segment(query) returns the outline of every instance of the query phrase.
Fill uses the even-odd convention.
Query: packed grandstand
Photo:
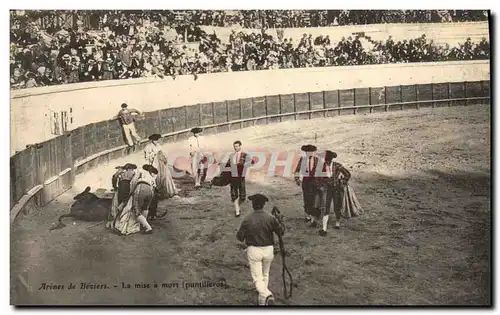
[[[488,20],[488,13],[484,11],[450,10],[424,10],[352,11],[327,10],[319,11],[292,10],[248,11],[50,11],[11,11],[10,56],[10,80],[12,89],[16,89],[91,81],[151,77],[163,78],[167,76],[190,75],[219,72],[311,67],[325,67],[351,65],[490,59],[490,44],[487,36],[476,41],[466,38],[456,46],[438,44],[424,34],[412,38],[394,39],[390,35],[384,40],[377,40],[362,32],[334,39],[327,35],[313,35],[306,32],[295,38],[285,38],[283,28],[327,27],[389,23],[444,23],[484,21]],[[228,36],[218,35],[217,28],[231,29]]]

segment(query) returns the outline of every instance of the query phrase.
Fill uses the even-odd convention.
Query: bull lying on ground
[[[51,231],[65,227],[65,225],[62,221],[62,219],[67,217],[71,217],[75,218],[79,220],[91,222],[94,221],[103,221],[107,219],[111,208],[112,203],[112,199],[100,198],[94,194],[90,192],[91,188],[87,187],[83,192],[77,195],[73,198],[75,201],[71,207],[70,213],[59,216],[59,224],[56,226],[50,229]]]

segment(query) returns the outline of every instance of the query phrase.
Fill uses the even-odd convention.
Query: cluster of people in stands
[[[95,10],[89,14],[89,23],[96,28],[103,28],[112,24],[116,20],[132,22],[137,25],[142,24],[145,19],[173,27],[181,27],[192,24],[202,26],[227,27],[237,25],[246,28],[290,28],[317,27],[341,25],[375,24],[384,23],[421,23],[454,22],[483,21],[488,20],[487,12],[480,10],[233,10],[229,11],[219,10],[130,10],[126,11],[118,10],[109,11]],[[28,11],[33,15],[42,16],[48,14],[44,11],[34,11]],[[15,19],[22,19],[26,16],[14,16]]]
[[[293,28],[334,26],[389,23],[426,23],[449,22],[482,21],[487,20],[487,14],[483,11],[457,10],[278,10],[268,10],[258,13],[250,12],[240,15],[236,18],[237,24],[247,27],[255,27],[258,25],[268,28]],[[257,17],[261,17],[260,21],[255,22]]]
[[[75,28],[57,29],[53,24],[42,30],[34,23],[28,23],[22,28],[11,30],[11,64],[10,75],[12,88],[27,88],[80,82],[147,77],[160,77],[193,74],[197,79],[197,74],[234,71],[247,71],[269,69],[333,66],[407,62],[489,59],[490,45],[486,37],[478,43],[472,42],[470,38],[457,47],[435,45],[423,35],[419,38],[397,41],[390,37],[385,41],[374,41],[362,33],[335,41],[327,36],[314,37],[305,33],[301,39],[283,38],[278,31],[276,38],[264,32],[232,32],[228,42],[223,42],[215,33],[207,34],[194,22],[207,23],[218,19],[217,11],[195,11],[196,18],[188,23],[174,15],[174,24],[168,24],[172,11],[148,11],[140,14],[117,12],[107,12],[99,16],[100,30],[91,30],[81,25]],[[271,14],[285,14],[290,11],[262,11]],[[240,14],[252,14],[258,11],[241,11]],[[365,11],[374,13],[391,11]],[[410,11],[417,16],[420,11]],[[273,20],[279,21],[278,17],[271,16]],[[356,16],[364,17],[359,11]],[[147,12],[148,19],[143,19]]]

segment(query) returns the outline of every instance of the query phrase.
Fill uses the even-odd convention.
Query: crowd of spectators
[[[116,10],[112,11],[94,10],[92,11],[64,11],[70,13],[84,15],[90,28],[102,29],[106,26],[112,27],[118,21],[125,26],[130,23],[140,25],[148,21],[155,23],[161,27],[166,26],[174,28],[181,34],[187,29],[198,26],[205,26],[228,27],[238,25],[243,28],[293,28],[372,24],[391,23],[428,23],[488,21],[488,12],[483,10],[229,10],[135,10]],[[31,10],[19,15],[13,10],[11,16],[11,22],[24,22],[41,18],[44,16],[57,13],[47,11]],[[47,28],[56,28],[53,24]]]
[[[478,10],[266,10],[198,11],[177,11],[177,14],[171,11],[165,14],[157,11],[149,11],[141,14],[146,17],[157,16],[155,17],[165,16],[165,21],[176,22],[190,22],[200,25],[224,27],[238,25],[244,28],[280,28],[319,27],[341,25],[380,24],[381,23],[415,23],[450,22],[483,21],[488,19],[487,12]]]
[[[455,10],[278,10],[267,10],[265,11],[250,11],[234,16],[232,20],[226,24],[236,23],[247,28],[257,27],[261,25],[266,28],[280,28],[317,27],[370,24],[391,23],[426,23],[449,22],[483,21],[488,19],[487,11]]]
[[[97,21],[101,30],[92,30],[80,24],[73,28],[58,29],[52,24],[41,30],[36,23],[29,23],[21,29],[11,30],[11,64],[10,75],[12,88],[23,88],[91,81],[145,77],[160,77],[192,74],[197,78],[196,74],[233,71],[246,71],[266,69],[354,65],[386,63],[489,59],[489,42],[485,39],[475,44],[469,39],[457,47],[441,46],[435,44],[424,36],[397,42],[390,37],[384,42],[374,41],[364,34],[354,35],[335,42],[327,36],[314,37],[305,33],[300,40],[270,36],[265,33],[250,33],[233,31],[229,38],[229,43],[224,43],[214,34],[207,34],[193,22],[188,23],[171,12],[164,14],[160,11],[127,15],[122,12],[109,11],[100,15]],[[196,21],[200,19],[205,22],[224,21],[223,15],[211,15],[212,11],[198,11]],[[169,23],[172,18],[178,22]],[[249,14],[256,11],[245,11]]]

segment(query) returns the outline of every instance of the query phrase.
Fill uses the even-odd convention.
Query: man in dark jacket
[[[294,172],[296,184],[302,188],[304,205],[304,210],[306,214],[306,222],[311,222],[312,227],[318,226],[314,218],[319,216],[316,210],[315,203],[317,192],[316,173],[316,169],[319,163],[319,159],[316,155],[317,148],[313,145],[305,145],[300,148],[306,155],[300,158]]]
[[[231,200],[234,204],[235,208],[235,216],[238,217],[240,216],[240,209],[239,205],[245,201],[246,195],[246,191],[245,178],[249,165],[253,164],[253,161],[247,160],[248,156],[246,152],[242,152],[241,147],[242,143],[238,140],[233,143],[233,145],[235,152],[231,154],[227,163],[226,166],[231,168],[230,192],[231,196]]]
[[[327,150],[325,153],[325,166],[328,179],[325,210],[322,214],[322,230],[319,232],[321,236],[326,236],[327,232],[327,226],[332,202],[336,218],[336,223],[335,228],[340,230],[340,221],[344,187],[348,182],[351,177],[351,173],[341,164],[332,160],[337,157],[337,153]]]

